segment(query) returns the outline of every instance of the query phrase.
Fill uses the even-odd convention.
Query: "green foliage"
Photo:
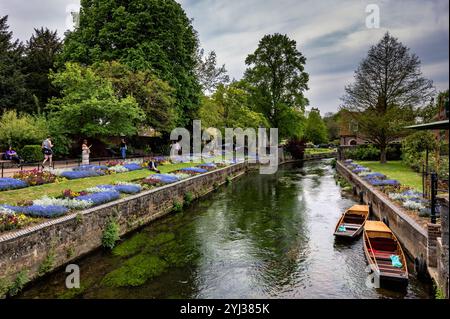
[[[314,107],[309,114],[308,119],[306,123],[305,137],[307,141],[315,144],[315,145],[327,143],[328,141],[328,135],[326,126],[320,115],[320,111]]]
[[[425,155],[427,148],[430,154],[437,150],[438,146],[435,137],[433,133],[429,131],[417,131],[404,139],[402,143],[402,161],[416,171],[420,171],[422,167],[425,163]]]
[[[62,56],[62,62],[75,61],[88,65],[102,61],[120,61],[135,70],[152,70],[158,78],[168,82],[175,90],[176,107],[178,115],[177,125],[185,126],[196,117],[198,108],[201,89],[195,74],[198,40],[190,19],[186,15],[180,4],[173,0],[140,0],[120,1],[100,0],[96,1],[82,0],[81,5],[79,28],[67,35]]]
[[[174,201],[173,206],[173,207],[172,211],[175,212],[181,212],[183,208],[183,202],[178,201]]]
[[[149,70],[139,71],[134,71],[129,67],[118,62],[115,61],[98,63],[94,66],[95,73],[101,77],[110,80],[117,95],[122,98],[126,98],[128,95],[133,96],[138,104],[145,114],[145,124],[160,132],[165,132],[170,133],[176,124],[175,95],[174,89],[166,82],[158,78],[154,73]]]
[[[103,284],[110,287],[129,287],[140,286],[149,280],[159,275],[165,271],[167,267],[167,263],[158,257],[142,253],[127,260],[121,267],[116,269],[109,273],[103,278],[102,283]]]
[[[29,280],[28,275],[26,270],[22,270],[24,271],[19,272],[16,278],[11,285],[8,290],[8,294],[13,297],[14,296],[15,296],[22,290],[25,285]]]
[[[428,102],[433,94],[432,82],[422,77],[422,73],[420,69],[420,61],[416,55],[410,53],[410,50],[387,32],[379,43],[371,47],[366,58],[362,61],[355,74],[355,82],[345,88],[346,93],[342,99],[345,105],[346,114],[358,123],[358,131],[369,141],[377,146],[380,150],[380,162],[386,163],[386,150],[389,144],[404,134],[404,127],[408,124],[413,122],[418,113],[414,108]]]
[[[330,164],[332,168],[336,168],[337,160],[334,158],[333,158],[330,163]]]
[[[187,206],[191,204],[194,199],[194,195],[190,192],[186,192],[188,193],[185,193],[184,198],[184,205]]]
[[[40,144],[45,138],[48,133],[46,122],[43,117],[34,117],[30,115],[19,115],[14,111],[7,111],[0,117],[0,146],[5,148],[10,145],[18,151],[25,145],[30,144]]]
[[[303,113],[304,107],[309,103],[302,93],[309,88],[307,87],[309,76],[304,70],[306,59],[297,49],[297,45],[295,41],[290,39],[285,35],[277,34],[272,35],[267,35],[262,38],[256,51],[248,56],[245,61],[248,67],[245,73],[245,80],[251,85],[252,101],[257,111],[263,113],[269,121],[271,126],[277,128],[281,128],[287,123],[291,123],[293,119],[286,115],[290,113],[285,110],[296,110]],[[289,137],[285,131],[279,138]]]
[[[51,117],[56,118],[57,126],[60,132],[72,135],[88,137],[118,136],[125,135],[132,135],[136,133],[136,125],[144,119],[144,114],[137,104],[135,99],[130,96],[123,98],[117,97],[110,81],[95,74],[94,70],[90,67],[83,67],[75,63],[67,63],[66,68],[58,73],[52,74],[53,84],[61,90],[62,97],[52,99],[49,104],[49,108],[52,110]]]
[[[242,87],[242,83],[238,82],[234,82],[229,85],[219,85],[215,93],[210,97],[203,97],[199,113],[202,121],[202,125],[206,127],[225,128],[248,128],[269,127],[269,124],[263,114],[254,111],[250,108],[249,93]]]
[[[344,153],[346,158],[356,160],[376,160],[378,159],[381,151],[371,144],[367,144],[369,145],[361,145],[357,147],[349,149],[346,149]]]
[[[51,270],[54,264],[55,258],[55,253],[53,249],[51,249],[42,263],[39,267],[38,273],[40,277],[46,273]]]
[[[106,248],[113,249],[115,246],[116,242],[120,239],[119,232],[119,226],[117,222],[114,218],[112,218],[108,220],[108,221],[102,235],[102,246]]]
[[[25,145],[22,149],[19,154],[24,160],[26,162],[32,163],[41,161],[43,159],[43,155],[41,147],[41,145]]]
[[[340,118],[341,114],[342,113],[339,112],[335,113],[326,113],[323,118],[323,120],[327,128],[328,138],[329,140],[333,142],[333,144],[340,139]],[[335,144],[339,146],[339,142]]]
[[[27,90],[25,83],[26,75],[24,74],[22,65],[24,52],[23,47],[18,40],[13,41],[13,36],[7,24],[8,16],[0,16],[0,109],[3,110],[14,110],[13,109],[26,112],[31,110],[32,102],[31,96]]]
[[[49,79],[49,72],[54,66],[55,61],[58,54],[62,48],[62,42],[58,37],[56,31],[51,31],[46,28],[34,29],[34,33],[26,44],[24,62],[24,72],[27,74],[26,79],[26,85],[29,93],[33,95],[35,99],[33,113],[38,113],[45,112],[45,106],[48,100],[53,96],[57,95],[58,92]]]
[[[232,177],[231,176],[227,176],[226,179],[226,184],[229,184],[227,185],[232,184]]]
[[[122,257],[126,257],[134,255],[144,248],[149,240],[149,235],[144,232],[137,234],[123,242],[113,249],[112,253],[115,255]]]

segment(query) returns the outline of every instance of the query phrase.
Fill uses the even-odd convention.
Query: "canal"
[[[394,291],[370,288],[365,283],[367,277],[366,266],[361,238],[352,243],[337,243],[333,236],[334,227],[342,211],[355,203],[353,198],[343,193],[334,178],[335,172],[328,161],[307,162],[303,166],[290,164],[281,166],[276,175],[261,175],[256,171],[243,176],[192,204],[182,212],[173,214],[157,221],[125,239],[111,253],[100,250],[76,262],[80,266],[81,288],[69,290],[65,288],[65,273],[63,269],[40,280],[24,290],[18,298],[432,298],[432,289],[428,283],[420,282],[412,273],[407,291]]]

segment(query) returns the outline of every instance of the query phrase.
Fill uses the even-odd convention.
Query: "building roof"
[[[448,130],[449,128],[449,120],[442,120],[444,121],[440,121],[422,124],[414,125],[405,127],[406,129],[423,130]]]

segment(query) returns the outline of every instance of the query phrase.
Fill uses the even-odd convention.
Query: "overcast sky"
[[[259,41],[265,34],[282,33],[297,41],[298,48],[307,58],[306,70],[310,75],[309,90],[306,94],[310,101],[310,107],[318,107],[323,113],[337,110],[346,84],[352,81],[354,71],[360,61],[366,54],[370,46],[378,42],[384,32],[389,31],[418,55],[422,62],[422,70],[425,76],[433,81],[438,91],[449,88],[449,0],[443,0],[306,0],[179,0],[189,17],[194,19],[194,27],[199,33],[202,46],[207,50],[216,50],[220,64],[225,63],[232,78],[240,79],[245,71],[245,57],[256,49]],[[9,23],[15,37],[25,41],[30,37],[34,27],[44,26],[53,29],[57,29],[60,36],[64,33],[70,20],[69,12],[80,6],[78,0],[0,0],[0,16],[9,15]],[[370,29],[366,27],[366,8],[367,4],[377,4],[380,9],[380,29]]]

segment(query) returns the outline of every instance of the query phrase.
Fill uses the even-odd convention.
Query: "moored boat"
[[[343,213],[336,226],[335,230],[334,235],[338,237],[350,238],[352,239],[357,237],[362,233],[363,227],[369,216],[369,207],[366,205],[355,205],[348,209]]]
[[[399,284],[405,287],[408,283],[408,276],[407,261],[400,244],[396,237],[385,223],[377,221],[367,221],[364,226],[364,249],[367,260],[375,276],[375,279],[380,287],[390,284]]]

